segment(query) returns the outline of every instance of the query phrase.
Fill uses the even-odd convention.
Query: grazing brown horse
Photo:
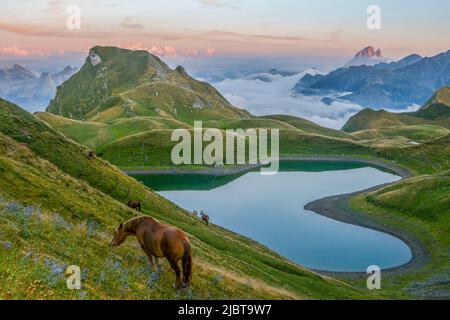
[[[127,206],[133,209],[137,209],[140,213],[141,209],[141,205],[140,201],[134,200],[130,200],[129,202],[128,200]]]
[[[127,221],[120,224],[116,230],[113,238],[111,242],[111,246],[118,246],[122,244],[128,235],[135,235],[143,251],[145,252],[152,267],[156,267],[159,258],[165,257],[169,262],[176,275],[176,288],[189,287],[192,273],[192,255],[189,241],[185,233],[178,229],[164,224],[151,217],[147,217],[141,216]],[[178,262],[182,261],[183,278],[182,283],[180,277],[181,274]]]

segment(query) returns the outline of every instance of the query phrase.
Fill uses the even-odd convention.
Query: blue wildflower
[[[23,209],[24,216],[29,219],[33,214],[34,210],[35,209],[31,206],[28,206]]]
[[[5,206],[9,211],[18,212],[20,209],[20,205],[18,203],[14,202],[9,202],[11,203],[7,203]]]
[[[69,230],[73,228],[73,225],[69,222],[65,220],[62,216],[57,213],[54,213],[54,218],[53,216],[54,221],[57,225],[61,226]]]
[[[115,261],[112,268],[114,269],[112,270],[117,270],[121,269],[121,265],[120,261]]]
[[[51,259],[46,257],[44,259],[44,263],[49,269],[49,273],[48,280],[51,285],[55,284],[62,279],[65,271],[66,270],[65,265],[68,265]]]
[[[100,279],[99,277],[100,282],[103,282],[105,279],[105,275],[104,271],[101,271],[100,274]]]
[[[128,270],[123,270],[122,274],[121,275],[121,282],[123,287],[125,288],[129,288],[128,283]]]
[[[81,274],[81,280],[83,280],[83,281],[87,279],[88,274],[89,270],[88,268],[83,268]]]
[[[87,233],[88,237],[91,237],[95,232],[96,225],[95,222],[91,221],[89,222],[88,223],[88,229]]]
[[[159,280],[159,273],[157,272],[151,272],[151,275],[150,273],[148,284],[150,288],[154,288],[155,284],[156,285]]]

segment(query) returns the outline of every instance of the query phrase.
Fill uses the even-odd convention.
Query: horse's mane
[[[141,216],[130,219],[122,224],[125,231],[132,231],[136,230],[137,226],[147,217]]]

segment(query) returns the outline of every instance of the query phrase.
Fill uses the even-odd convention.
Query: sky
[[[18,0],[14,1],[2,1],[0,16],[0,63],[18,60],[31,62],[50,57],[55,60],[74,61],[85,54],[89,48],[95,45],[113,45],[137,49],[145,49],[173,60],[188,60],[186,64],[199,65],[200,63],[189,59],[209,60],[269,58],[282,58],[286,61],[302,61],[304,65],[330,67],[343,63],[357,51],[368,45],[381,48],[386,57],[397,59],[414,52],[423,55],[432,55],[450,49],[448,33],[450,29],[450,1],[444,0],[315,0],[169,0],[137,0],[129,1],[107,0],[88,1],[76,0]],[[369,30],[366,25],[368,5],[377,5],[381,11],[381,30]],[[67,29],[67,21],[70,16],[66,9],[75,4],[80,10],[80,29]]]
[[[183,65],[190,74],[209,81],[235,106],[246,108],[255,115],[270,114],[288,114],[300,116],[328,127],[339,128],[362,107],[351,103],[335,102],[330,106],[321,102],[321,97],[292,96],[292,86],[306,73],[325,73],[348,62],[355,53],[369,45],[380,48],[386,58],[396,60],[413,53],[425,56],[432,56],[450,49],[450,1],[446,0],[217,0],[95,0],[22,0],[10,1],[2,0],[0,12],[0,68],[9,67],[16,62],[36,72],[56,72],[68,65],[81,67],[90,48],[96,45],[110,45],[133,49],[143,49],[159,56],[172,67]],[[263,73],[272,68],[297,71],[296,75],[284,77],[265,73],[272,81],[264,82],[248,75],[255,73]],[[368,29],[367,22],[371,14],[366,11],[374,4],[380,11],[380,29]],[[411,111],[419,107],[412,105],[406,110]],[[211,80],[219,74],[219,80]],[[80,19],[76,19],[78,10]]]

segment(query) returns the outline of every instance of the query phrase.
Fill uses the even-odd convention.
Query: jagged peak
[[[375,57],[383,58],[383,55],[380,49],[375,50],[375,48],[371,46],[368,46],[358,52],[355,56],[355,58],[364,57],[366,58]]]

